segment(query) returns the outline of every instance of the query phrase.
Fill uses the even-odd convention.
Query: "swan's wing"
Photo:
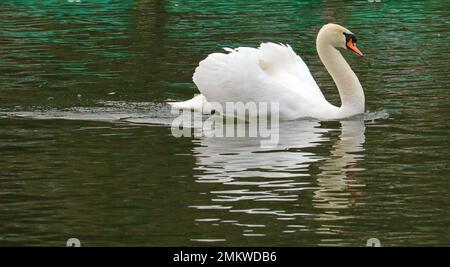
[[[260,54],[260,65],[267,74],[275,81],[288,87],[292,87],[302,91],[309,95],[313,95],[324,98],[323,94],[312,76],[307,66],[301,58],[301,57],[297,55],[289,45],[269,43],[262,43],[259,48]]]
[[[205,60],[201,61],[193,76],[194,83],[209,102],[217,102],[221,103],[228,102],[279,102],[281,116],[289,117],[299,113],[307,113],[325,99],[305,64],[293,51],[289,46],[279,45],[271,43],[264,43],[257,49],[253,48],[241,47],[233,50],[227,54],[221,53],[210,54]]]

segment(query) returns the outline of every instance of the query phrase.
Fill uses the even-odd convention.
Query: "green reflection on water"
[[[0,119],[1,182],[0,199],[0,245],[64,245],[68,237],[78,237],[85,245],[267,245],[299,246],[304,245],[364,245],[367,238],[378,237],[384,245],[448,245],[449,206],[448,199],[449,186],[448,143],[449,124],[448,51],[448,3],[439,1],[382,1],[378,3],[363,1],[83,1],[79,4],[60,1],[1,1],[0,6],[0,109],[4,112],[31,112],[22,119],[1,114]],[[369,111],[386,110],[391,117],[370,122],[295,122],[284,126],[282,143],[275,151],[262,151],[250,140],[174,139],[167,126],[137,125],[125,120],[129,117],[170,121],[163,105],[167,99],[179,100],[189,98],[197,91],[190,78],[199,60],[223,47],[256,46],[262,41],[289,42],[306,62],[329,100],[337,104],[339,100],[335,87],[315,53],[315,38],[319,27],[331,21],[345,25],[357,35],[365,58],[344,54],[364,85]],[[67,121],[79,118],[92,121]]]

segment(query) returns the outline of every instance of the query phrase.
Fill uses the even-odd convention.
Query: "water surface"
[[[84,246],[252,246],[364,246],[368,238],[376,237],[386,246],[450,245],[449,159],[449,101],[448,4],[441,1],[299,1],[87,1],[73,3],[62,1],[20,1],[4,0],[0,5],[0,245],[63,246],[69,237],[78,237]],[[260,148],[257,138],[174,138],[168,125],[173,117],[165,102],[191,98],[197,91],[191,77],[197,63],[209,53],[219,51],[222,47],[255,46],[264,41],[290,43],[308,65],[327,98],[339,105],[337,90],[315,53],[315,37],[319,28],[327,22],[335,22],[346,26],[358,36],[358,45],[365,54],[362,59],[346,52],[345,56],[363,84],[368,112],[366,116],[343,121],[323,122],[308,120],[281,123],[279,145],[269,149]]]

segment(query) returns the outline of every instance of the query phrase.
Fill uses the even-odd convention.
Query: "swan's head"
[[[326,42],[334,47],[339,48],[348,49],[361,56],[364,54],[358,49],[356,45],[357,39],[353,33],[347,29],[339,25],[330,23],[323,26],[320,30],[317,38],[317,42]]]

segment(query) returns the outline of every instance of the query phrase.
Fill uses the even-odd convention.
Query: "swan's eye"
[[[345,32],[343,33],[346,39],[346,43],[347,43],[351,40],[354,43],[358,42],[357,41],[357,39],[355,35],[346,33]]]

